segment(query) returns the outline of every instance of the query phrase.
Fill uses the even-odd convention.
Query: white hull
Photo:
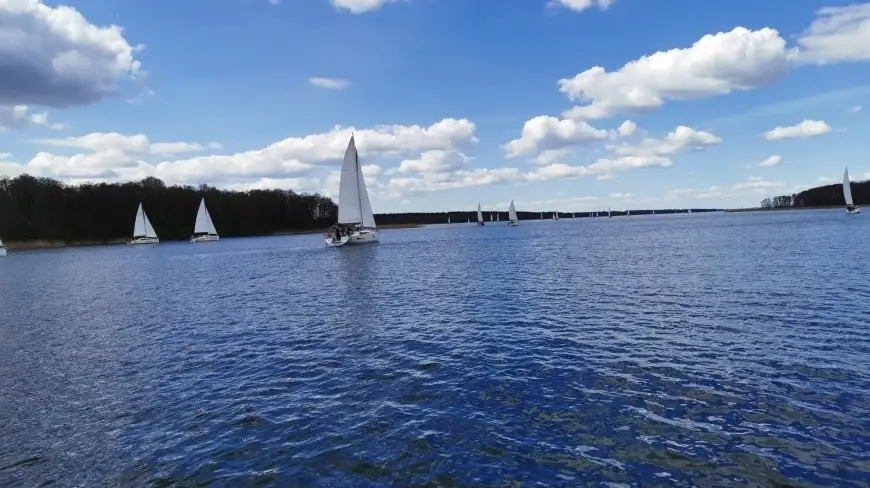
[[[140,238],[135,238],[129,241],[128,240],[128,245],[151,244],[155,244],[159,243],[159,238],[139,237]]]
[[[334,233],[330,233],[324,236],[324,240],[327,245],[335,247],[339,247],[347,245],[357,245],[374,243],[378,241],[378,232],[370,229],[365,229],[354,231],[349,235],[345,235],[341,236],[340,240],[336,241]]]
[[[203,242],[218,241],[219,239],[219,235],[203,235],[201,236],[191,236],[190,238],[190,242],[192,243]]]
[[[1,247],[3,248],[0,248],[0,257],[6,256],[7,252],[7,249],[5,247]]]
[[[859,207],[855,207],[853,210],[846,209],[846,214],[860,214],[860,209]]]
[[[520,224],[516,221],[509,221],[509,226],[515,227],[519,225]]]

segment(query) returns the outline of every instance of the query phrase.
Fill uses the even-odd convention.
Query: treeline
[[[325,228],[337,219],[337,207],[333,201],[320,195],[298,194],[289,190],[255,190],[244,192],[220,190],[209,186],[167,186],[158,178],[147,178],[139,182],[67,185],[52,179],[23,176],[0,179],[0,236],[5,241],[21,241],[106,242],[131,237],[137,208],[140,200],[159,238],[168,240],[185,239],[192,233],[199,201],[204,196],[214,224],[221,236],[247,236]]]
[[[390,226],[419,224],[423,225],[447,223],[449,217],[451,223],[477,222],[477,211],[459,211],[428,213],[408,213],[376,214],[375,218],[379,226]],[[483,211],[482,213],[485,222],[489,222],[491,216],[493,221],[508,221],[508,211]],[[582,218],[591,218],[596,212],[558,212],[559,219]],[[535,212],[517,211],[518,220],[538,220],[542,218],[541,211]],[[688,213],[689,209],[664,209],[655,211],[656,215],[683,213]],[[653,210],[630,210],[631,215],[647,215],[652,214]],[[714,212],[718,209],[691,209],[692,213]],[[544,211],[542,219],[552,219],[554,211]],[[612,211],[611,215],[614,217],[627,215],[627,211]],[[598,211],[599,218],[607,216],[607,210]]]
[[[845,199],[841,183],[812,188],[795,194],[778,196],[764,199],[761,203],[761,208],[815,207],[836,206],[845,206]],[[870,180],[861,182],[852,182],[851,189],[854,202],[857,206],[870,205]]]

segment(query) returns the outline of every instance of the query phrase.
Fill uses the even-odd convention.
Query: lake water
[[[283,487],[636,486],[865,486],[870,476],[870,269],[870,216],[847,217],[840,210],[741,214],[704,214],[522,222],[522,226],[459,224],[382,232],[382,243],[364,248],[325,249],[319,235],[222,240],[218,243],[99,247],[11,254],[0,260],[0,486],[279,486]]]

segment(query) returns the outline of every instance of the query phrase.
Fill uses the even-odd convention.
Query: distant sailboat
[[[515,205],[513,199],[510,203],[509,210],[509,226],[518,226],[518,218],[515,207]]]
[[[485,224],[482,213],[480,204],[478,204],[477,215],[477,225],[480,226],[484,226]]]
[[[843,190],[846,207],[846,214],[860,214],[860,208],[854,205],[851,189],[851,182],[848,173],[848,169],[847,167],[844,173],[843,186]]]
[[[447,218],[447,223],[448,225],[451,224],[451,220],[449,214]]]
[[[353,134],[351,136],[343,159],[339,188],[338,221],[327,232],[324,236],[325,244],[337,247],[348,245],[366,244],[377,242],[378,238],[378,229],[371,206]]]
[[[3,243],[1,238],[0,241],[0,257],[6,256],[7,252],[7,248]]]
[[[544,214],[543,210],[540,214],[540,220],[543,220],[544,218]]]
[[[631,216],[630,210],[627,210],[626,212],[626,216]]]
[[[194,231],[190,238],[190,242],[194,243],[199,242],[219,241],[219,236],[216,231],[215,227],[205,204],[205,199],[202,198],[197,214],[195,224]]]
[[[555,220],[559,220],[558,211],[557,211],[553,213],[552,219]]]
[[[496,213],[496,221],[500,221],[500,213]]]
[[[493,222],[493,214],[490,214],[490,222]]]
[[[152,244],[159,243],[159,239],[148,217],[144,210],[142,202],[140,202],[137,211],[136,217],[134,222],[134,226],[132,238],[127,243],[131,245],[140,244]]]
[[[656,214],[655,215],[655,210],[652,210],[652,215],[655,216]]]
[[[608,218],[612,218],[612,211],[610,205],[608,208]]]

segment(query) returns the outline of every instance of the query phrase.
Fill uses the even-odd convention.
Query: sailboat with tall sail
[[[553,213],[552,219],[555,220],[559,220],[558,211],[557,211]]]
[[[326,244],[336,247],[361,244],[373,243],[378,241],[378,227],[375,221],[355,143],[354,135],[352,134],[345,153],[341,173],[339,190],[338,221],[324,236]]]
[[[134,227],[132,237],[127,243],[131,245],[144,244],[154,244],[159,243],[159,239],[147,215],[144,210],[142,202],[139,203],[134,223]]]
[[[485,224],[480,204],[478,204],[477,213],[477,225],[480,226],[484,226]]]
[[[1,238],[0,241],[0,257],[6,256],[7,252],[7,248],[3,243]]]
[[[843,186],[843,190],[846,209],[846,214],[860,214],[860,208],[854,205],[851,189],[851,183],[848,172],[848,168],[846,168],[844,173]]]
[[[514,227],[519,225],[518,217],[516,212],[515,205],[512,199],[509,206],[509,223],[508,221],[509,226],[514,226]]]
[[[192,234],[189,241],[193,243],[215,241],[219,240],[219,236],[216,230],[205,203],[205,198],[203,197],[199,206],[196,218],[193,235]]]

